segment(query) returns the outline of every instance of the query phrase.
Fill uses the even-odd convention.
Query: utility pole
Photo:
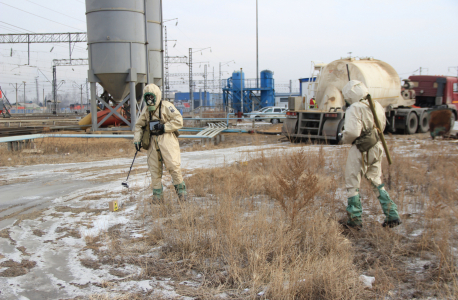
[[[87,108],[89,108],[89,93],[88,95],[89,91],[88,84],[88,80],[86,77],[86,96],[87,96],[86,100],[87,104]]]
[[[56,112],[57,115],[57,89],[56,85],[57,85],[56,71],[56,67],[54,64],[53,69],[53,96],[54,108],[53,108]]]
[[[10,83],[11,86],[15,89],[16,93],[16,113],[18,113],[18,106],[19,108],[18,101],[18,89],[21,87],[22,83],[18,88],[18,84],[16,83],[14,84],[16,85],[14,85]]]
[[[258,0],[256,0],[256,87],[259,88],[259,64],[258,47]]]
[[[38,77],[35,77],[36,88],[37,100],[37,105],[39,105],[39,96],[38,81]]]
[[[220,96],[219,95],[219,100],[221,103],[222,99],[222,92],[223,94],[222,87],[222,82],[221,65],[221,61],[219,64],[219,77],[218,92]]]
[[[254,131],[255,125],[255,118],[253,118],[252,121],[252,128]],[[251,112],[255,111],[254,110],[254,99],[251,99],[252,105],[252,111]]]
[[[43,99],[42,97],[43,101],[43,107],[42,105],[43,111],[42,109],[43,113],[44,113],[46,109],[45,93],[45,90],[43,87]]]
[[[72,59],[71,57],[72,53],[71,44],[71,33],[67,34],[69,35],[69,52],[70,64],[72,63]]]
[[[243,94],[243,71],[241,67],[240,70],[240,80],[241,96],[241,111],[243,115],[244,110],[243,101],[244,103]]]
[[[24,103],[26,103],[26,97],[25,93],[26,83],[27,82],[23,81],[24,87]]]
[[[83,113],[83,86],[81,83],[81,89],[80,87],[81,91],[80,89],[81,93],[81,101],[80,99],[81,103],[81,110],[80,108],[82,115]]]
[[[81,104],[80,108],[80,112],[83,113],[83,84],[77,84],[75,81],[73,84],[74,89],[75,88],[81,89],[80,90],[80,106]]]
[[[168,43],[167,36],[167,28],[168,27],[164,26],[164,35],[165,39],[164,43],[165,53],[165,62],[164,66],[165,70],[164,91],[164,99],[168,101],[169,85],[169,65],[168,50],[167,41]]]
[[[30,65],[30,36],[28,33],[27,37],[28,51],[28,65]]]
[[[168,40],[167,37],[167,28],[168,27],[164,26],[164,38],[165,60],[164,67],[165,71],[164,82],[164,97],[167,101],[169,97],[170,87],[170,83],[169,79],[170,77],[169,70],[170,58],[168,54],[168,41],[178,42],[176,41],[178,40]],[[163,22],[174,20],[176,19],[170,19],[172,20],[167,20]],[[174,63],[173,59],[171,63]],[[172,58],[176,58],[178,57],[174,57]]]
[[[207,93],[206,95],[207,91],[207,64],[205,64],[204,67],[204,93],[205,105],[200,104],[202,105],[200,106],[207,106]]]
[[[193,114],[194,108],[193,86],[192,67],[192,48],[189,48],[189,63],[188,61],[189,69],[189,88],[190,96],[189,98],[191,102],[191,111]]]
[[[189,67],[189,83],[190,95],[191,107],[192,111],[194,110],[193,93],[193,88],[194,84],[193,79],[192,67],[193,63],[192,58],[193,49],[191,48],[189,48],[189,59],[188,63]],[[211,47],[206,47],[208,48],[199,49],[194,52],[201,52],[208,49],[211,51]],[[203,63],[205,62],[201,62],[199,63]]]

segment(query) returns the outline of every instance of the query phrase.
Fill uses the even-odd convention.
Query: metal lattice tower
[[[164,82],[164,88],[165,86],[164,93],[164,99],[167,100],[168,100],[169,88],[169,66],[168,47],[167,32],[167,28],[168,27],[164,26],[165,38],[165,58],[164,67],[165,71]]]
[[[39,94],[38,81],[38,77],[35,77],[36,89],[37,99],[37,103],[39,106]]]
[[[207,101],[207,64],[205,64],[204,67],[204,93],[205,105]],[[203,106],[202,99],[199,100],[201,101],[200,105]]]
[[[188,61],[189,69],[189,87],[191,106],[191,111],[195,110],[194,109],[193,85],[193,81],[192,66],[192,48],[189,48],[189,63]]]

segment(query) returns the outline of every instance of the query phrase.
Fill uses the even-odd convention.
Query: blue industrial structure
[[[243,103],[243,113],[252,112],[252,103],[254,103],[254,109],[257,110],[267,106],[275,106],[275,94],[273,72],[268,70],[261,71],[260,85],[257,85],[256,79],[245,79],[244,72],[233,72],[232,77],[227,79],[226,85],[223,88],[223,102],[224,106],[233,108],[235,112],[242,111],[242,101]]]

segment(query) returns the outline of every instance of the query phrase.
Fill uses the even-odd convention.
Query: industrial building
[[[222,104],[220,100],[221,98],[221,94],[217,93],[213,93],[200,91],[198,92],[194,92],[193,95],[194,106],[192,107],[196,108],[200,106],[218,106],[222,105]],[[190,93],[188,92],[176,92],[174,98],[176,103],[182,102],[186,102],[190,103]]]

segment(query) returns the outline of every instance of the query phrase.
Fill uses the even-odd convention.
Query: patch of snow
[[[129,222],[129,219],[124,216],[119,216],[115,213],[111,213],[109,214],[96,216],[94,221],[93,219],[93,227],[89,229],[81,229],[80,231],[82,236],[97,236],[100,232],[108,230],[108,228],[118,224],[125,224]]]
[[[228,298],[228,294],[223,292],[224,293],[221,293],[214,296],[217,298],[226,299]]]
[[[148,280],[145,280],[137,282],[137,286],[143,291],[146,292],[154,288],[150,285],[150,281]]]
[[[420,236],[423,232],[425,230],[421,229],[416,229],[418,230],[414,230],[410,235],[414,237]]]
[[[375,281],[375,277],[366,276],[364,275],[360,275],[360,280],[366,288],[372,289],[372,285]]]

